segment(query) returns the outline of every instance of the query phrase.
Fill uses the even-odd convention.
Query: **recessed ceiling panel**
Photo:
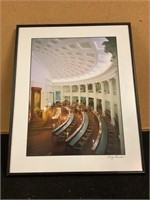
[[[105,70],[110,66],[111,62],[111,55],[105,52],[103,42],[108,40],[105,38],[65,38],[59,39],[32,39],[32,53],[34,54],[34,58],[39,61],[40,65],[48,69],[50,73],[50,80],[54,82],[60,82],[65,80],[67,82],[74,80],[78,81],[78,80],[90,78],[96,76],[103,71],[104,66],[106,63]]]

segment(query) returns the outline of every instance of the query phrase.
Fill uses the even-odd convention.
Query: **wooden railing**
[[[66,120],[62,125],[57,128],[58,129],[53,130],[53,134],[55,134],[57,136],[63,132],[63,131],[69,127],[72,122],[74,118],[74,113],[70,113],[70,115],[68,119],[67,118],[67,122]]]
[[[108,140],[108,129],[105,121],[103,119],[102,121],[102,133],[98,144],[95,150],[95,154],[102,155],[104,154],[107,146]]]
[[[78,129],[79,130],[77,130],[70,136],[71,137],[67,139],[66,142],[68,142],[69,147],[70,146],[74,146],[77,141],[82,137],[86,130],[88,126],[89,120],[89,119],[86,113],[83,112],[82,115],[83,113],[83,119],[82,123]]]

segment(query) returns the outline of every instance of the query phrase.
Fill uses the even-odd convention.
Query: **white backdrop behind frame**
[[[73,26],[32,26],[18,26],[18,41],[16,61],[16,76],[14,100],[14,104],[11,139],[10,146],[10,164],[8,168],[8,174],[15,173],[35,173],[58,172],[132,172],[142,172],[143,170],[142,158],[139,133],[138,114],[136,105],[136,101],[133,71],[129,28],[128,24],[114,24],[110,25],[85,25]],[[116,156],[101,155],[99,156],[95,155],[89,156],[39,156],[26,156],[27,140],[27,131],[29,99],[31,54],[31,42],[32,38],[77,38],[80,37],[116,37],[117,41],[118,64],[119,70],[120,90],[122,113],[123,126],[124,132],[125,154],[118,157]]]

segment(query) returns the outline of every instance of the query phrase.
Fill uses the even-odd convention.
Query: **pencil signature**
[[[124,157],[121,155],[109,155],[108,158],[112,160],[115,159],[120,159]]]

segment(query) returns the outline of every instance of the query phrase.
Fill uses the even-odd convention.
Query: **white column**
[[[104,88],[104,84],[105,83],[101,82],[101,87],[102,101],[102,113],[105,117],[105,109],[106,111],[105,104],[105,97]]]
[[[120,91],[119,82],[118,71],[115,76],[116,82],[116,90],[117,100],[118,114],[119,131],[120,142],[121,148],[121,153],[124,154],[125,152],[124,141],[123,126],[122,119],[121,106]]]
[[[78,100],[79,104],[81,104],[81,100],[80,91],[80,85],[76,85],[78,86],[78,92],[79,96],[78,94]]]
[[[109,83],[109,87],[110,99],[110,105],[111,119],[111,123],[114,124],[115,113],[114,112],[114,102],[113,89],[112,80],[111,79],[107,82]]]
[[[63,96],[63,86],[60,86],[60,102],[63,102],[64,101]]]
[[[97,104],[96,99],[96,85],[97,84],[93,83],[93,89],[94,101],[94,111],[96,111]]]
[[[70,104],[72,104],[72,85],[68,87],[70,87]]]
[[[85,84],[86,90],[86,106],[88,106],[89,101],[88,96],[89,98],[88,91],[88,84]]]

